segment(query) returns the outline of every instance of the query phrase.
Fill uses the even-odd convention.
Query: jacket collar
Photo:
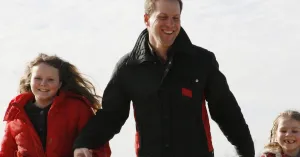
[[[23,112],[24,108],[24,107],[28,102],[33,100],[34,98],[34,97],[33,93],[29,92],[25,93],[23,93],[17,96],[13,99],[11,101],[7,109],[4,117],[4,121],[6,121],[14,119],[18,114]],[[78,99],[84,102],[88,105],[92,107],[91,103],[84,97],[74,93],[66,91],[60,91],[58,95],[55,97],[51,106],[50,110],[55,107],[55,108],[61,104],[63,104],[63,101],[67,99],[68,98],[73,98]]]
[[[157,57],[152,54],[148,44],[149,42],[149,34],[147,29],[144,29],[139,36],[131,53],[128,62],[130,64],[138,64],[149,61],[157,61]],[[192,48],[192,44],[187,34],[182,27],[181,27],[180,31],[178,35],[173,44],[168,51],[168,53],[174,53],[172,54],[181,53],[186,53],[191,52],[190,49]]]
[[[15,97],[15,98],[11,100],[10,105],[13,105],[19,107],[23,107],[30,101],[34,100],[34,96],[32,92],[25,92],[27,93],[23,93]],[[58,95],[57,93],[57,97],[56,95],[53,101],[53,104],[57,104],[59,103],[66,97],[67,93],[65,92],[60,91]]]

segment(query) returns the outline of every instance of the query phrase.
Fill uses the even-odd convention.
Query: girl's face
[[[296,156],[299,151],[300,147],[300,121],[298,121],[288,117],[282,117],[278,119],[278,128],[276,132],[276,140],[282,148],[285,154],[292,156]]]
[[[40,63],[39,65],[33,66],[31,70],[32,74],[30,82],[31,90],[35,97],[36,103],[37,106],[42,108],[46,107],[51,103],[53,98],[57,93],[58,89],[61,87],[61,83],[59,79],[59,70],[51,66],[44,63]]]

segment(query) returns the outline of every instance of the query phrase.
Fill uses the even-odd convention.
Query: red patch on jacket
[[[182,88],[182,96],[186,96],[190,98],[192,98],[192,90],[186,88]]]

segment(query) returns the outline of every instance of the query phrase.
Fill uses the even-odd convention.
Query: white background
[[[206,48],[215,53],[222,72],[227,76],[228,82],[241,107],[252,134],[255,144],[257,155],[267,142],[273,120],[279,112],[289,109],[299,109],[300,67],[299,47],[300,37],[300,0],[183,0],[182,24],[194,44]],[[0,115],[2,119],[8,103],[17,93],[19,80],[24,71],[26,63],[42,52],[50,54],[56,54],[74,64],[94,82],[101,95],[108,81],[117,60],[127,52],[131,50],[139,34],[145,27],[143,21],[143,0],[54,0],[50,1],[32,0],[2,0],[0,4],[0,68],[1,78]],[[132,113],[120,133],[111,140],[112,157],[134,157],[134,142],[135,124]],[[233,146],[228,142],[215,123],[211,121],[212,125],[211,129],[216,157],[231,157],[236,156]],[[0,141],[3,134],[4,123],[0,122]]]

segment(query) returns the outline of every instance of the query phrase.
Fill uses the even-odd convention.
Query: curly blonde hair
[[[101,96],[97,95],[95,89],[94,85],[88,80],[82,76],[82,75],[75,66],[68,62],[55,55],[51,56],[43,53],[40,53],[35,59],[28,64],[25,70],[25,72],[23,76],[20,81],[19,87],[19,91],[20,93],[31,92],[30,81],[32,74],[32,68],[37,65],[43,63],[53,67],[59,70],[59,78],[62,85],[60,89],[61,90],[66,91],[70,91],[83,96],[89,100],[93,105],[92,107],[97,110],[101,108],[101,106],[100,102]]]

